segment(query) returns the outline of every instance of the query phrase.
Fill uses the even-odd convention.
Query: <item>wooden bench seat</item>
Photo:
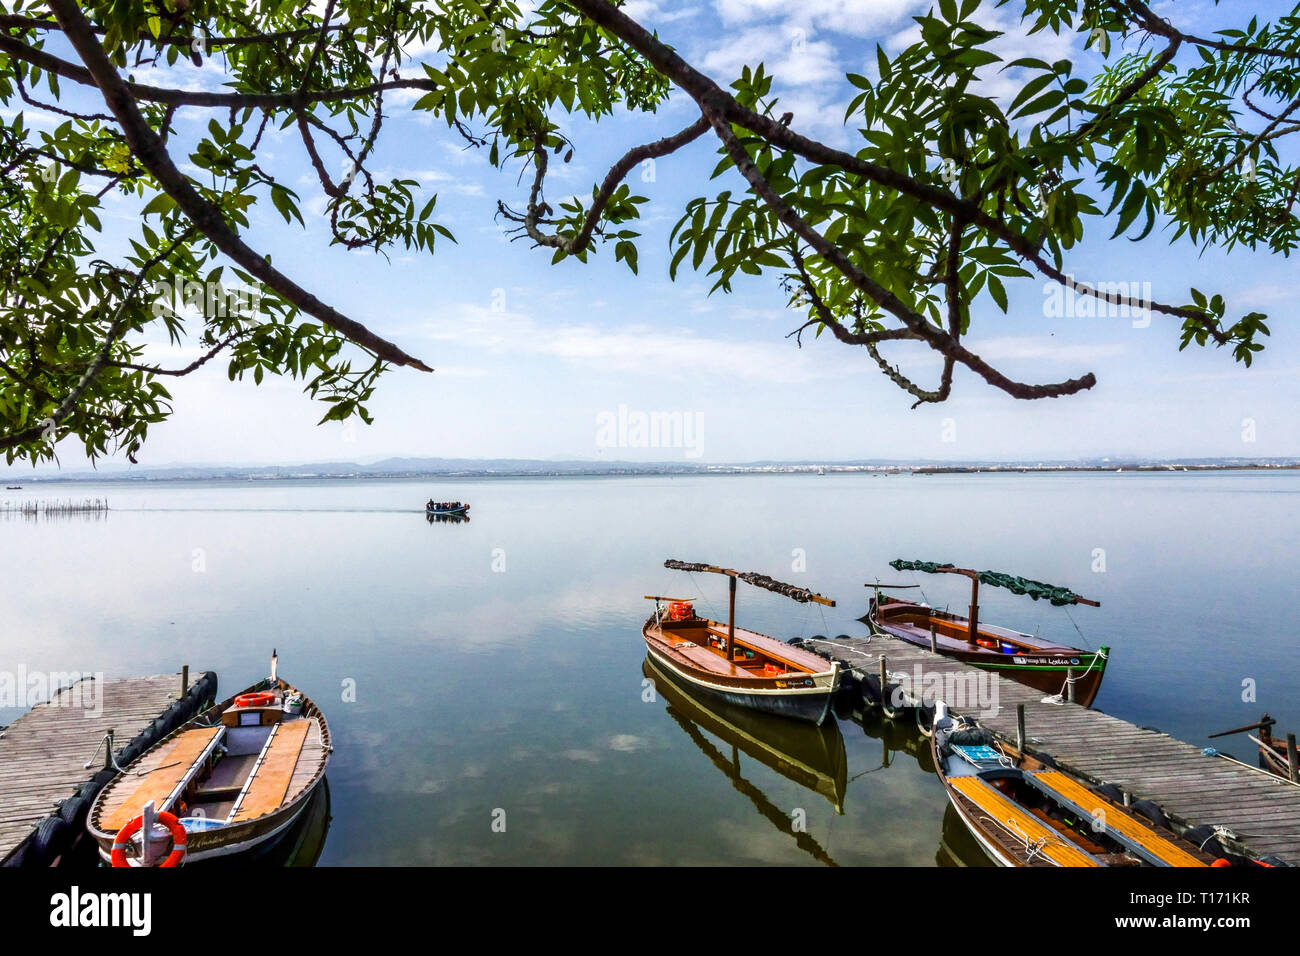
[[[313,722],[309,717],[280,723],[274,735],[241,803],[233,815],[233,822],[243,822],[278,809],[282,805],[309,730]]]
[[[160,751],[153,765],[159,768],[146,774],[135,788],[126,793],[125,788],[130,786],[130,778],[122,777],[116,784],[127,794],[110,811],[107,806],[99,824],[105,831],[114,832],[140,814],[145,804],[152,801],[158,810],[164,809],[163,802],[187,773],[221,728],[195,728],[182,733]]]
[[[1060,866],[1075,867],[1094,867],[1102,865],[1097,859],[1068,841],[1035,818],[1031,812],[1012,801],[980,778],[972,775],[949,777],[948,782],[955,790],[975,804],[1011,834],[1021,834],[1032,843],[1042,845],[1037,854]]]
[[[1180,867],[1205,867],[1208,863],[1179,846],[1117,806],[1058,771],[1038,771],[1027,775],[1046,790],[1063,798],[1083,813],[1096,817],[1098,813],[1106,831],[1139,847],[1161,864]]]

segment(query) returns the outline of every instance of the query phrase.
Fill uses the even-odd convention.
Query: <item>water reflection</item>
[[[744,775],[740,758],[741,752],[788,779],[824,797],[842,814],[847,781],[847,762],[843,738],[835,720],[819,726],[740,708],[690,691],[675,682],[667,671],[659,670],[648,656],[642,663],[643,673],[654,681],[656,691],[666,702],[666,711],[691,740],[777,830],[793,838],[799,848],[826,865],[838,865],[821,844],[802,828],[796,829],[793,818]],[[704,730],[731,746],[729,755],[703,734]]]
[[[941,867],[991,867],[996,865],[981,848],[953,806],[949,803],[946,808],[943,820],[941,841],[935,856],[935,863]]]
[[[465,523],[469,523],[470,519],[469,515],[461,513],[431,513],[426,511],[426,520],[431,524],[436,522],[441,523],[453,523],[458,524]]]
[[[849,784],[867,774],[889,769],[902,755],[926,774],[934,777],[935,785],[939,786],[930,738],[922,734],[914,722],[908,719],[890,720],[872,710],[865,712],[845,713],[845,718],[859,724],[866,735],[881,742],[881,755],[879,764],[856,774],[850,778]],[[939,845],[934,858],[937,865],[943,867],[984,867],[993,865],[950,803],[946,802],[940,833]]]

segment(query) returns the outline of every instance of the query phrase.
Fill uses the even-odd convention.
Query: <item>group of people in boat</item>
[[[426,511],[454,511],[466,509],[468,506],[458,501],[454,502],[436,502],[431,499],[427,502]]]

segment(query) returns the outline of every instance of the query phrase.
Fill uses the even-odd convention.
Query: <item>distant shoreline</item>
[[[991,466],[924,466],[910,469],[913,474],[1015,473],[1108,472],[1146,472],[1169,473],[1201,471],[1271,471],[1300,469],[1300,463],[1270,464],[1170,464],[1063,465],[1059,466],[1023,466],[1013,465]]]
[[[113,474],[30,475],[23,478],[7,477],[5,491],[17,491],[28,485],[111,483],[120,484],[197,481],[234,482],[385,480],[430,481],[464,479],[735,476],[740,475],[823,475],[864,474],[880,476],[966,474],[1155,473],[1300,470],[1300,459],[1245,460],[1198,460],[1184,461],[1132,461],[1022,464],[1000,462],[955,464],[878,462],[761,462],[742,464],[697,464],[676,462],[599,464],[580,462],[546,463],[520,461],[514,468],[507,460],[487,466],[456,467],[449,461],[441,467],[384,467],[384,461],[366,467],[350,463],[292,466],[255,466],[242,469],[198,466],[160,467]]]

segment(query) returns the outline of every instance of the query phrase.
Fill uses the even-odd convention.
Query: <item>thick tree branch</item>
[[[390,363],[432,371],[426,364],[324,303],[274,268],[268,261],[245,244],[227,222],[221,210],[203,198],[176,167],[171,158],[138,109],[129,88],[110,63],[78,5],[70,0],[50,0],[49,4],[70,42],[89,70],[121,128],[132,152],[180,209],[216,247],[276,292],[280,297]]]
[[[950,335],[935,327],[856,266],[845,253],[806,223],[781,198],[762,176],[725,119],[706,107],[705,112],[737,169],[755,192],[775,214],[780,222],[802,239],[878,306],[896,317],[938,352],[953,358],[981,376],[990,384],[1017,398],[1032,399],[1069,395],[1092,387],[1097,381],[1093,374],[1055,384],[1033,385],[1014,381],[962,346]]]

